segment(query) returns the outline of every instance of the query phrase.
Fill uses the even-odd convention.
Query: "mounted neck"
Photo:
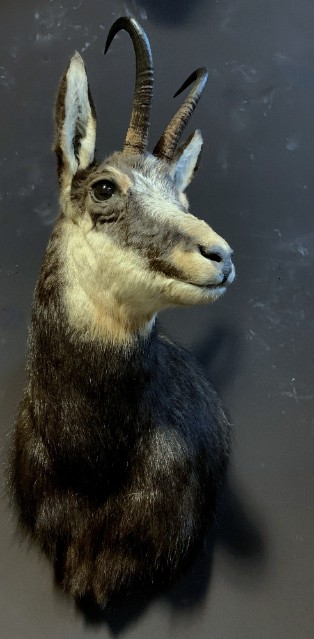
[[[89,228],[83,229],[61,217],[60,223],[62,230],[55,245],[55,249],[58,256],[58,270],[60,275],[62,300],[67,321],[72,330],[76,331],[82,341],[96,341],[118,347],[129,347],[139,336],[145,338],[149,335],[155,322],[155,307],[143,303],[143,298],[139,297],[137,305],[128,302],[128,297],[125,288],[131,285],[127,280],[127,273],[123,274],[123,269],[119,280],[114,271],[117,261],[122,261],[123,257],[116,246],[111,247],[109,243],[103,247],[103,251],[106,255],[106,261],[100,260],[91,249],[89,243]]]
[[[133,345],[140,337],[144,339],[150,335],[155,322],[155,315],[141,313],[133,314],[129,307],[118,300],[112,291],[94,290],[91,296],[84,285],[83,280],[69,279],[65,286],[64,295],[65,310],[69,324],[77,333],[82,341],[95,341],[118,348],[127,348]]]
[[[111,296],[100,293],[97,304],[94,299],[89,299],[88,293],[77,279],[68,261],[68,257],[60,248],[63,243],[64,233],[63,222],[59,220],[50,239],[36,289],[33,310],[29,347],[34,370],[46,371],[45,375],[49,380],[49,384],[53,384],[56,373],[64,378],[64,383],[75,383],[78,377],[86,379],[84,384],[103,385],[106,376],[120,377],[126,375],[130,367],[135,376],[152,364],[156,334],[155,317],[130,317],[121,306],[114,304]]]

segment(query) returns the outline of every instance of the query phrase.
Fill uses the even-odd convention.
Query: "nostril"
[[[222,257],[219,253],[213,252],[210,248],[199,245],[198,247],[200,252],[202,256],[212,261],[219,263],[222,261]]]
[[[218,254],[214,253],[209,253],[207,257],[212,261],[218,262],[218,263],[222,261],[222,257]]]

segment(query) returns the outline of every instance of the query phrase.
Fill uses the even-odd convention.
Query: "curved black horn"
[[[171,120],[154,149],[153,153],[161,159],[172,160],[175,152],[178,141],[184,128],[188,122],[200,98],[207,81],[208,73],[205,68],[199,68],[191,74],[178,90],[173,97],[177,96],[185,89],[193,83],[193,85],[186,99]]]
[[[153,64],[150,46],[148,39],[144,31],[136,21],[132,18],[121,17],[112,25],[107,38],[105,49],[106,54],[115,35],[121,30],[127,31],[131,37],[135,51],[136,61],[136,73],[135,88],[131,118],[124,145],[124,152],[128,154],[141,153],[145,151],[147,144],[148,132],[153,89]]]

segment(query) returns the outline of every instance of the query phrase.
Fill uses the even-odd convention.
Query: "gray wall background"
[[[234,639],[288,638],[309,639],[313,636],[313,397],[313,298],[314,48],[314,8],[311,0],[189,0],[125,0],[63,0],[0,0],[0,93],[1,125],[0,174],[0,400],[1,460],[4,468],[10,430],[24,380],[25,346],[33,288],[58,205],[55,159],[51,151],[54,130],[52,115],[57,83],[74,49],[84,56],[98,115],[98,156],[121,147],[129,118],[134,79],[134,57],[129,37],[121,32],[104,59],[103,49],[109,26],[120,15],[132,15],[142,23],[151,41],[155,64],[156,86],[150,138],[151,149],[178,104],[170,97],[195,67],[208,66],[209,84],[188,128],[201,128],[206,143],[201,167],[189,191],[192,212],[209,222],[234,247],[237,279],[224,299],[211,307],[175,310],[162,315],[162,326],[172,338],[194,351],[219,389],[234,421],[234,446],[229,483],[221,508],[215,540],[207,540],[191,571],[179,584],[148,605],[134,602],[106,618],[85,620],[66,597],[54,589],[50,568],[40,556],[17,537],[3,486],[1,503],[0,586],[1,639],[109,637],[113,634],[129,638],[151,637]]]

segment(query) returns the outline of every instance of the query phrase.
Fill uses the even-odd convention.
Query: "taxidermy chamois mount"
[[[204,68],[193,73],[177,93],[190,86],[188,95],[150,154],[146,150],[153,85],[153,69],[150,48],[146,35],[134,19],[119,18],[108,34],[106,51],[117,31],[126,30],[132,39],[136,58],[135,93],[131,118],[123,149],[101,162],[94,160],[96,118],[82,58],[75,53],[60,84],[56,108],[56,137],[61,209],[51,236],[35,290],[28,346],[28,382],[18,410],[11,459],[11,482],[14,501],[22,526],[52,562],[59,585],[79,601],[87,597],[104,608],[117,593],[128,593],[136,587],[169,584],[189,562],[214,511],[217,491],[224,475],[229,451],[230,425],[217,394],[190,355],[156,332],[156,312],[166,307],[212,302],[222,295],[235,275],[230,246],[205,223],[189,213],[185,190],[197,168],[203,140],[198,130],[179,147],[178,140],[200,97],[208,76]]]

